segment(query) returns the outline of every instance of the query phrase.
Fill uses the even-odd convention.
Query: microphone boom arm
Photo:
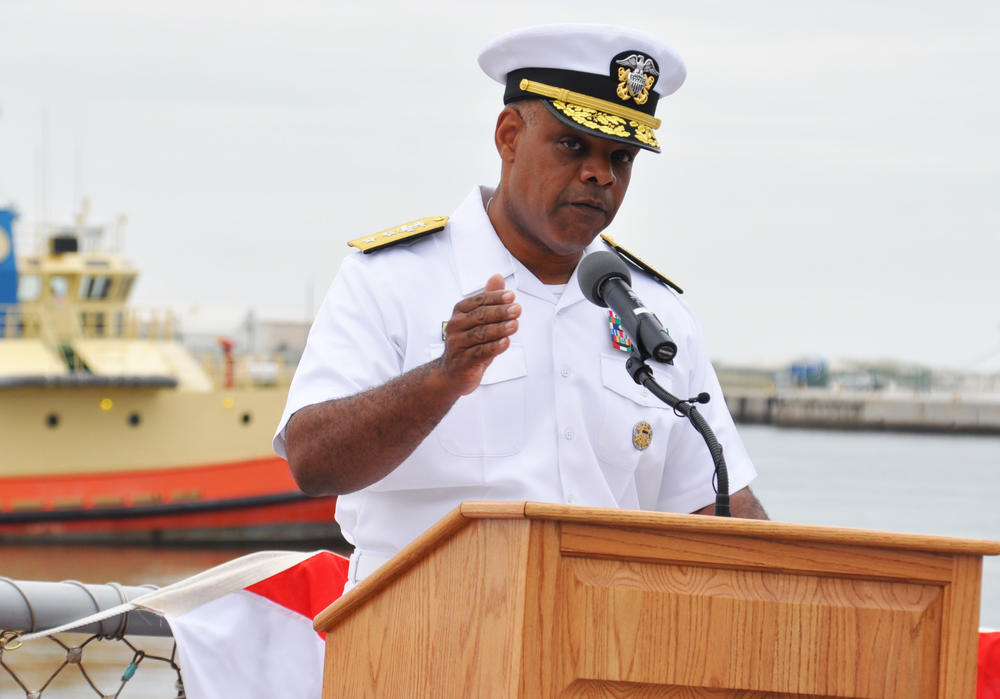
[[[715,436],[707,421],[690,401],[677,398],[657,383],[653,376],[652,369],[645,363],[644,359],[636,356],[630,356],[626,363],[626,369],[636,383],[643,386],[674,410],[676,414],[688,418],[693,426],[702,436],[711,454],[714,464],[717,487],[714,516],[731,517],[728,475],[722,447]]]

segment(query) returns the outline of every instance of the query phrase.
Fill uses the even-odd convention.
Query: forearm
[[[311,495],[345,494],[361,489],[383,478],[405,460],[441,420],[462,393],[442,375],[441,360],[434,360],[371,390],[349,397],[308,406],[296,412],[289,421],[286,430],[287,455],[293,476],[301,489]]]
[[[732,516],[739,518],[768,520],[769,518],[762,505],[748,486],[730,495],[730,507]],[[696,511],[692,514],[703,514],[710,515],[714,514],[714,503]]]

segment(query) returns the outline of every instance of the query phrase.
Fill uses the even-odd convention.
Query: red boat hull
[[[310,498],[300,492],[290,474],[286,462],[276,456],[254,460],[201,466],[34,477],[0,478],[0,534],[59,534],[207,529],[313,523],[333,523],[335,497]]]

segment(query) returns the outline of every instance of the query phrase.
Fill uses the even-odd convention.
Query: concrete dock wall
[[[873,392],[838,392],[821,389],[797,389],[770,391],[750,389],[733,389],[725,391],[727,404],[736,422],[822,428],[921,431],[1000,434],[1000,396],[987,395],[975,396]]]

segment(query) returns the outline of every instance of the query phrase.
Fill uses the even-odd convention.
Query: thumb
[[[498,273],[493,275],[488,279],[484,288],[485,292],[500,290],[506,287],[503,276]]]

